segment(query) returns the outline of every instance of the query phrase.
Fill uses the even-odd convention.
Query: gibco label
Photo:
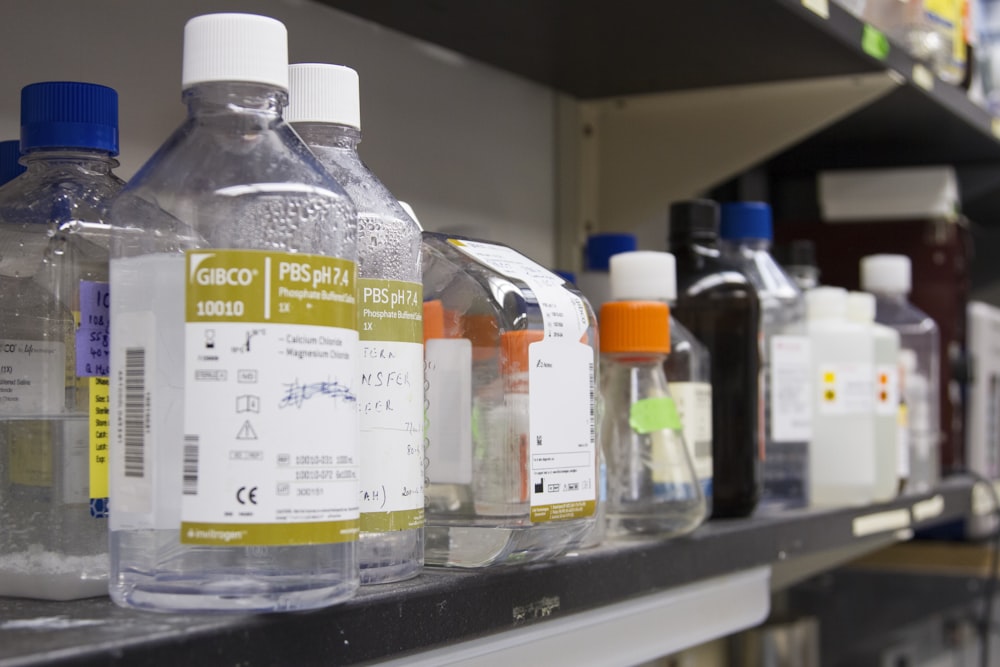
[[[189,544],[228,546],[273,546],[318,544],[354,540],[358,531],[358,339],[355,304],[355,265],[350,261],[312,255],[240,250],[188,251],[185,278],[185,384],[181,542]]]

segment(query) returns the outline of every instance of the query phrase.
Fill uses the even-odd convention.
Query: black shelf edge
[[[51,664],[80,665],[114,664],[147,665],[211,664],[224,655],[226,662],[246,666],[276,664],[356,664],[420,651],[632,599],[698,581],[844,546],[903,529],[897,521],[905,516],[910,529],[963,518],[971,511],[971,484],[961,480],[948,481],[932,494],[902,498],[873,506],[827,510],[799,510],[745,519],[710,522],[688,537],[667,541],[647,540],[610,544],[545,563],[472,572],[429,569],[413,581],[363,589],[356,598],[342,605],[308,613],[236,616],[170,616],[120,609],[105,598],[66,603],[0,599],[0,666]],[[857,535],[858,525],[876,527],[873,533]],[[893,521],[872,523],[869,517],[882,515]]]
[[[987,163],[1000,161],[1000,126],[989,113],[969,100],[965,91],[932,76],[895,43],[882,58],[865,51],[862,45],[866,24],[830,0],[828,17],[821,17],[799,0],[701,0],[691,3],[660,3],[635,0],[482,0],[472,3],[461,0],[320,0],[323,4],[460,53],[582,100],[651,93],[894,71],[902,80],[899,89],[792,148],[773,161],[776,173],[815,172],[819,169],[945,163]]]

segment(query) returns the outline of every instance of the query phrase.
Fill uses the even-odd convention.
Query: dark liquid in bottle
[[[697,240],[672,236],[671,250],[677,259],[678,299],[672,313],[708,348],[711,356],[713,467],[713,518],[744,517],[754,512],[760,496],[760,429],[759,374],[760,364],[759,331],[760,308],[758,298],[745,275],[718,256],[718,251]]]

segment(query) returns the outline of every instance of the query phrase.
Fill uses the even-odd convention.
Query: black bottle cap
[[[780,265],[785,266],[806,266],[817,267],[815,244],[812,240],[798,239],[786,244],[781,244],[774,247],[773,252],[773,256]]]
[[[672,248],[676,245],[680,245],[687,241],[695,240],[704,241],[714,241],[718,238],[719,224],[719,207],[716,202],[706,199],[694,199],[672,203],[670,208],[668,246]]]

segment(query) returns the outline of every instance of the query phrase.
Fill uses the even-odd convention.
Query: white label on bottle
[[[871,364],[846,362],[837,364],[826,364],[820,366],[817,382],[819,397],[819,412],[825,415],[840,415],[867,414],[874,411],[874,372]]]
[[[356,540],[358,531],[358,422],[359,350],[355,302],[355,263],[325,256],[262,251],[217,249],[210,251],[188,251],[185,289],[185,367],[182,518],[181,543],[214,546],[283,546],[324,544]]]
[[[876,376],[875,413],[881,416],[898,417],[900,398],[899,391],[899,367],[895,364],[877,364],[875,368]]]
[[[421,344],[387,341],[362,341],[362,378],[359,394],[359,404],[362,453],[360,505],[362,514],[361,528],[363,532],[380,532],[418,528],[423,525],[423,419],[423,352]]]
[[[712,393],[710,384],[701,382],[674,382],[669,387],[682,424],[682,432],[689,451],[696,476],[701,481],[711,479],[713,475],[712,442]]]
[[[426,472],[427,480],[432,483],[467,485],[472,483],[472,347],[470,339],[429,339],[426,343],[425,354],[426,407],[427,413]]]
[[[462,251],[502,274],[522,281],[532,290],[541,311],[544,324],[544,334],[546,338],[578,341],[582,339],[590,325],[583,301],[565,288],[565,281],[547,269],[510,248],[491,244],[450,238],[449,242]]]
[[[592,516],[596,510],[597,480],[595,438],[595,376],[593,351],[587,344],[545,340],[529,344],[529,401],[530,501],[532,522],[539,522]]]
[[[901,404],[898,409],[897,436],[897,452],[898,476],[904,480],[908,478],[910,474],[910,441],[908,407],[904,404]]]
[[[774,442],[806,442],[812,438],[812,422],[810,356],[811,351],[809,339],[803,336],[774,335],[770,343],[770,370],[771,376],[770,415],[771,437]]]
[[[154,315],[150,312],[122,312],[112,322],[110,358],[112,371],[110,391],[110,404],[112,409],[109,476],[109,493],[114,499],[109,518],[110,530],[165,529],[171,527],[158,522],[153,514],[151,462],[157,451],[155,432],[150,428],[154,410],[165,408],[154,401],[153,383],[157,377],[155,363],[156,353]]]
[[[62,412],[65,404],[66,356],[64,343],[47,341],[10,339],[0,339],[0,407],[5,415],[32,415],[36,416],[55,415]]]

